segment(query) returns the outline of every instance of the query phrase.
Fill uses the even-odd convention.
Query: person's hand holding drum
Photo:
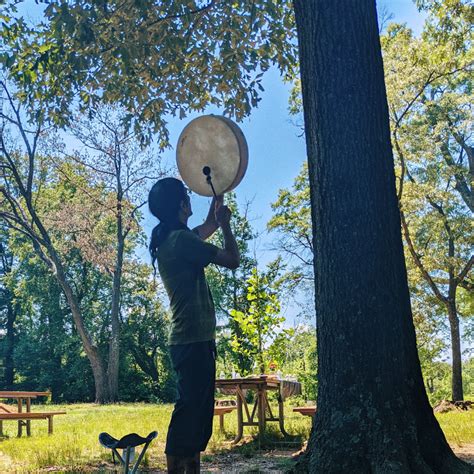
[[[217,218],[217,212],[220,207],[224,204],[224,197],[223,195],[219,195],[219,196],[214,197],[212,201],[211,206],[213,205],[214,212],[214,216],[213,216],[216,222],[217,223],[218,223]]]
[[[221,228],[228,227],[230,224],[231,215],[232,215],[231,211],[228,206],[227,206],[222,203],[219,206],[217,202],[216,203],[216,220],[218,224]]]
[[[222,204],[223,206],[224,200],[224,196],[222,195],[218,195],[218,196],[213,198],[213,201],[215,205],[215,210],[217,210]]]

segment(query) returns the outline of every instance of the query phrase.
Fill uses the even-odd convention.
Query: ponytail
[[[161,223],[156,226],[152,230],[150,242],[149,246],[149,250],[152,260],[152,264],[154,272],[154,276],[156,276],[156,268],[155,264],[157,259],[158,249],[159,245],[163,242],[164,238],[163,238],[165,223]]]
[[[154,275],[156,275],[156,262],[158,255],[158,250],[160,246],[166,239],[172,230],[189,229],[186,225],[178,221],[170,223],[171,222],[161,222],[156,226],[152,230],[150,242],[149,246],[149,250],[152,260],[152,264],[154,271]]]

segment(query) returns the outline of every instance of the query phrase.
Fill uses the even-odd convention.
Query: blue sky
[[[280,188],[290,188],[306,157],[306,148],[304,139],[301,135],[301,130],[295,123],[296,119],[288,114],[288,102],[291,85],[284,83],[277,70],[273,69],[266,73],[263,84],[265,89],[260,104],[246,120],[239,124],[246,137],[249,148],[249,166],[243,181],[236,190],[238,202],[243,205],[246,201],[252,201],[251,211],[252,223],[260,236],[255,245],[260,264],[265,264],[277,255],[270,249],[274,235],[266,233],[266,224],[272,215],[271,205],[276,199]],[[424,15],[419,12],[411,0],[384,0],[378,2],[379,11],[384,7],[394,15],[392,21],[406,23],[418,33],[423,25]],[[198,225],[204,218],[207,212],[210,200],[193,194],[192,199],[194,214],[189,222],[191,226]],[[192,115],[182,120],[171,120],[169,124],[171,143],[176,144],[180,133],[184,127],[196,115]],[[291,324],[298,312],[297,304],[293,303],[285,308],[287,322]],[[175,149],[170,149],[162,154],[163,163],[167,166],[175,164]],[[157,221],[146,212],[144,225],[148,236]],[[209,109],[206,113],[221,113],[216,109]],[[143,257],[148,258],[145,251]]]

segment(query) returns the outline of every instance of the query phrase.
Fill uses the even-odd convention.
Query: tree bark
[[[447,306],[451,337],[452,367],[452,401],[463,401],[462,361],[461,356],[461,343],[459,321],[455,300],[449,299]]]
[[[434,416],[425,391],[418,357],[407,282],[395,185],[394,163],[390,143],[389,121],[375,4],[374,0],[294,0],[299,42],[301,75],[310,183],[315,259],[318,354],[318,407],[307,456],[310,472],[331,473],[471,473],[468,466],[454,456]]]

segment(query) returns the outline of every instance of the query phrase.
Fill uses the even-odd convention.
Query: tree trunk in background
[[[451,337],[452,365],[452,401],[462,401],[463,399],[462,364],[461,355],[461,343],[459,321],[456,306],[456,302],[451,299],[449,299],[447,306],[449,321]]]
[[[67,279],[65,272],[59,259],[56,254],[55,250],[51,246],[48,250],[55,266],[54,273],[57,280],[64,293],[72,314],[73,320],[82,343],[85,352],[91,365],[95,386],[95,399],[96,403],[107,403],[110,401],[108,380],[104,361],[98,349],[94,344],[90,335],[85,326],[79,302]]]
[[[109,400],[112,402],[118,401],[119,375],[120,353],[120,298],[123,263],[123,257],[125,244],[122,230],[121,215],[120,215],[117,232],[118,236],[116,264],[114,270],[112,294],[111,319],[111,332],[109,344],[109,350],[107,374],[108,380]]]
[[[375,4],[374,0],[294,0],[299,42],[306,139],[308,152],[315,258],[318,347],[318,408],[307,454],[310,473],[468,473],[470,468],[454,456],[434,415],[425,392],[416,346],[405,267],[395,185],[394,166],[390,143],[389,122]]]
[[[15,322],[17,314],[13,301],[13,296],[10,290],[7,290],[7,296],[8,300],[7,305],[7,316],[6,327],[5,344],[5,372],[4,376],[5,386],[6,389],[13,389],[14,381],[14,375],[15,371],[14,366],[15,333]]]
[[[48,293],[50,298],[54,298],[56,307],[52,310],[48,311],[46,315],[47,333],[47,341],[48,354],[47,354],[49,365],[48,369],[50,381],[49,387],[38,387],[44,390],[49,388],[51,392],[51,401],[58,404],[64,391],[64,380],[62,368],[62,363],[61,359],[62,351],[61,343],[64,336],[64,329],[63,322],[64,316],[61,304],[62,291],[56,281],[54,281],[55,284],[50,285]]]

